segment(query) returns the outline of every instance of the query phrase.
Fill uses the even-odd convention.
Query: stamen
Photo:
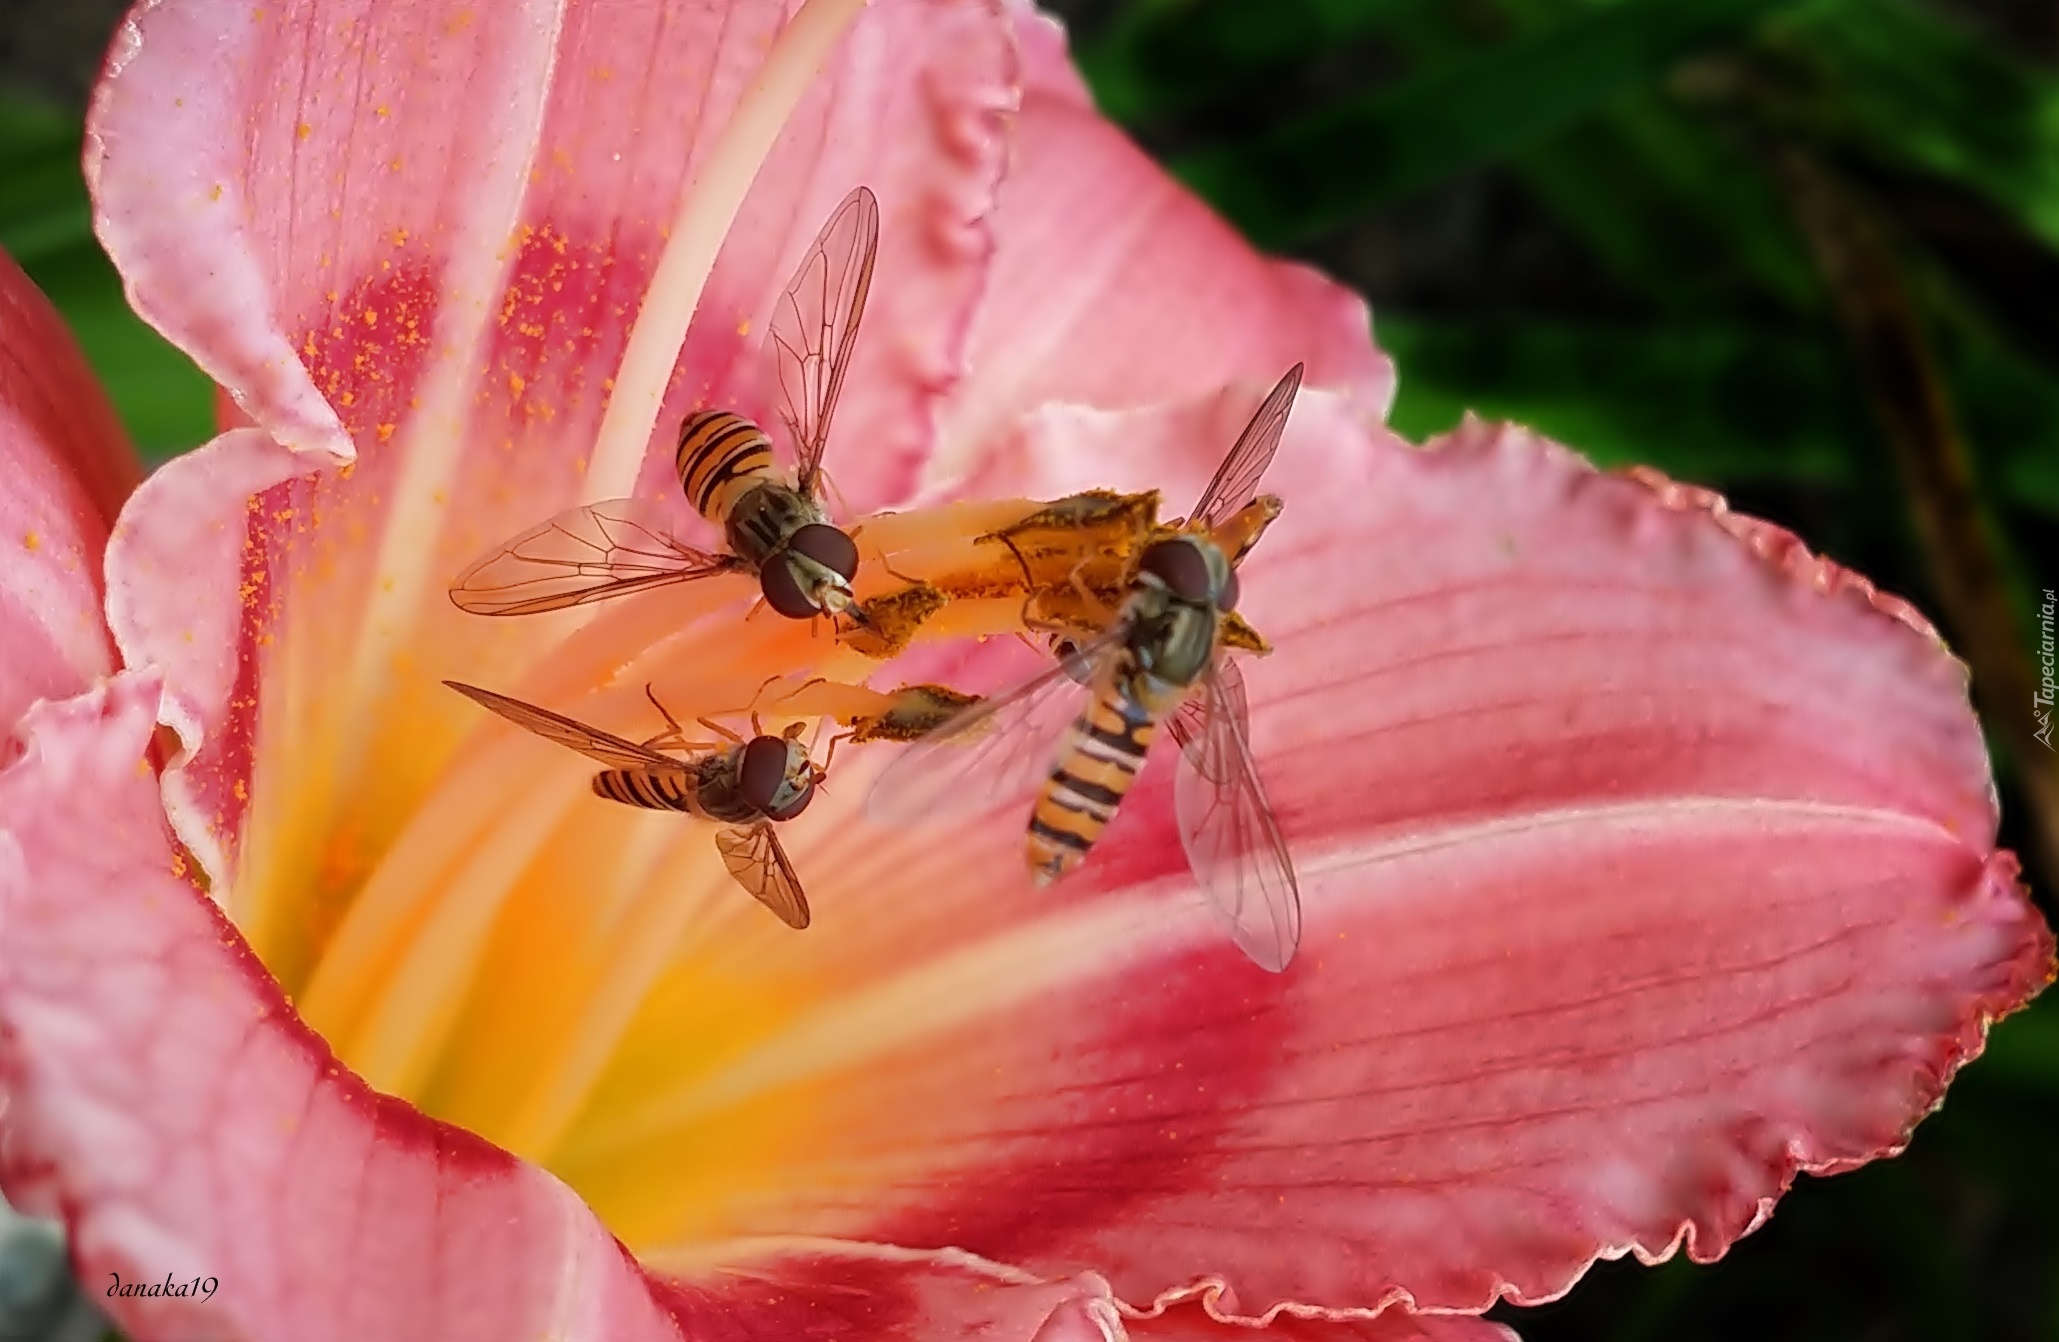
[[[354,1064],[392,1089],[418,1075],[450,1021],[430,1019],[423,1004],[440,974],[461,991],[480,913],[489,913],[506,894],[486,889],[486,872],[511,889],[553,826],[551,807],[511,828],[508,816],[528,813],[540,791],[558,797],[559,808],[591,800],[584,783],[597,766],[515,730],[466,748],[416,808],[322,950],[298,1003],[304,1016]],[[704,617],[724,605],[717,594],[686,591],[674,597],[622,602],[544,658],[508,691],[639,739],[658,724],[643,694],[646,681],[655,680],[663,698],[693,713],[729,713],[744,707],[771,667],[789,666],[805,657],[806,635],[793,621],[768,622],[753,634],[722,618],[712,625]]]
[[[520,808],[548,771],[538,767],[537,745],[510,731],[459,760],[424,798],[355,899],[326,945],[296,1005],[305,1019],[353,1062],[357,1060],[343,1048],[384,988],[388,972],[446,895],[450,881],[476,848],[493,842],[508,814]],[[551,778],[573,796],[575,773],[552,773]]]
[[[591,1115],[558,1149],[552,1168],[593,1176],[642,1146],[694,1121],[824,1073],[888,1057],[912,1041],[946,1035],[954,1026],[999,1014],[1049,990],[1049,981],[1121,962],[1135,943],[1135,927],[1163,912],[1153,906],[1157,890],[1075,905],[1028,928],[983,938],[931,959],[919,961],[855,990],[791,1003],[785,1018],[763,1022],[747,1050],[715,1067],[657,1079],[639,1103],[620,1105],[604,1115]],[[1196,919],[1197,937],[1209,930]]]
[[[560,830],[575,805],[591,798],[584,770],[562,766],[530,784],[517,803],[502,813],[492,831],[482,836],[447,882],[377,993],[370,1011],[344,1051],[365,1081],[390,1094],[417,1096],[435,1067],[450,1030],[456,1025],[502,907],[545,844],[564,841]]]
[[[718,860],[711,830],[681,824],[673,829],[664,859],[645,876],[622,923],[602,941],[586,994],[558,1036],[540,1043],[538,1064],[528,1089],[495,1139],[504,1146],[538,1160],[547,1159],[583,1108],[655,984],[676,961],[683,938],[694,923],[711,916],[734,923],[766,917],[731,881]]]
[[[630,493],[691,320],[721,246],[756,175],[793,110],[866,0],[808,0],[782,29],[738,103],[702,168],[686,181],[657,266],[636,317],[603,416],[588,475],[587,497],[592,501]]]

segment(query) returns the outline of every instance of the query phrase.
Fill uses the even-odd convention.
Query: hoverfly
[[[633,498],[575,508],[517,536],[466,568],[449,588],[452,601],[465,611],[485,615],[521,615],[550,611],[723,573],[756,573],[767,605],[796,620],[854,610],[850,584],[859,559],[851,536],[830,523],[818,497],[824,447],[871,283],[878,241],[878,206],[870,189],[860,185],[845,198],[808,250],[776,306],[765,347],[767,369],[796,458],[792,476],[777,467],[767,434],[755,422],[728,410],[702,410],[684,418],[674,461],[687,502],[724,532],[727,553],[706,551],[675,540],[658,510]]]
[[[635,807],[688,813],[719,824],[715,844],[734,880],[792,928],[806,929],[811,917],[804,891],[774,828],[805,810],[828,771],[829,758],[817,766],[798,737],[805,727],[797,722],[779,737],[758,732],[748,740],[702,718],[700,724],[723,739],[723,743],[690,743],[673,717],[650,695],[669,729],[643,743],[632,742],[542,708],[467,684],[445,679],[445,684],[525,729],[610,766],[591,779],[592,790],[604,799]],[[679,756],[662,753],[661,746],[680,751]]]
[[[1299,895],[1290,855],[1262,788],[1251,752],[1243,677],[1221,650],[1222,624],[1240,596],[1236,566],[1280,504],[1257,489],[1280,441],[1304,369],[1298,364],[1280,380],[1240,435],[1187,519],[1158,531],[1138,555],[1121,608],[1100,632],[1077,636],[1063,629],[1051,633],[1058,664],[955,715],[889,765],[875,785],[868,807],[878,818],[905,823],[1039,788],[1028,827],[1028,858],[1036,884],[1047,885],[1082,863],[1128,793],[1162,720],[1183,750],[1175,785],[1175,810],[1183,847],[1206,896],[1228,922],[1233,940],[1257,965],[1278,972],[1291,960],[1301,935]],[[1062,732],[1054,757],[1048,741]]]

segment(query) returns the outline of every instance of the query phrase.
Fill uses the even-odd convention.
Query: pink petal
[[[1048,400],[1114,409],[1190,399],[1238,377],[1276,377],[1295,361],[1307,362],[1309,384],[1341,390],[1368,417],[1384,418],[1395,389],[1392,363],[1372,345],[1365,301],[1305,266],[1265,260],[1095,110],[1069,59],[1058,21],[1018,2],[1010,6],[1022,52],[1024,93],[1015,150],[996,222],[996,265],[973,328],[970,361],[978,373],[946,410],[937,476],[974,467],[983,446],[1011,429],[1017,416]]]
[[[265,505],[305,469],[305,461],[257,428],[232,428],[204,446],[166,462],[141,484],[116,523],[107,547],[107,621],[129,665],[151,667],[165,676],[159,712],[187,746],[163,777],[164,802],[180,839],[211,874],[227,872],[224,843],[239,830],[249,800],[260,642],[278,615],[269,573],[247,532],[268,530],[283,508]]]
[[[347,397],[360,423],[395,419],[415,393],[432,343],[455,338],[440,317],[440,291],[499,250],[513,227],[535,140],[558,7],[547,0],[523,0],[498,10],[492,23],[461,22],[455,6],[382,7],[372,4],[264,6],[197,0],[137,8],[119,30],[89,115],[86,167],[100,238],[123,273],[133,306],[226,387],[250,416],[292,447],[348,458],[352,446],[329,398]],[[388,325],[331,362],[317,336],[356,334],[368,310]]]
[[[1274,1317],[1262,1333],[1253,1331],[1249,1325],[1223,1321],[1212,1297],[1170,1305],[1154,1315],[1125,1319],[1132,1342],[1258,1342],[1259,1338],[1282,1342],[1520,1342],[1513,1330],[1472,1315],[1417,1315],[1394,1307],[1369,1318],[1344,1315],[1297,1316],[1283,1313]]]
[[[1019,815],[920,833],[859,827],[854,812],[881,751],[858,750],[788,841],[817,909],[808,935],[682,947],[680,968],[650,994],[558,1167],[633,1244],[678,1234],[682,1187],[698,1191],[690,1225],[706,1234],[813,1233],[966,1249],[1046,1275],[1093,1269],[1138,1307],[1212,1278],[1228,1284],[1224,1312],[1259,1318],[1277,1306],[1466,1310],[1557,1295],[1600,1254],[1715,1256],[1759,1221],[1798,1170],[1837,1171],[1897,1149],[1996,1018],[2050,979],[2054,943],[1995,841],[1994,797],[1962,670],[1914,613],[1765,525],[1734,520],[1691,491],[1607,475],[1517,430],[1472,425],[1427,451],[1367,433],[1338,396],[1304,393],[1273,475],[1287,511],[1249,561],[1242,610],[1276,642],[1273,657],[1246,660],[1259,762],[1297,857],[1307,922],[1298,960],[1279,976],[1246,964],[1197,897],[1168,817],[1172,751],[1163,746],[1084,870],[1060,888],[1035,894],[1022,876]],[[1172,412],[1047,411],[1032,420],[1023,451],[1045,491],[1156,480],[1182,509],[1265,388],[1253,383]],[[690,1037],[723,1041],[664,1104],[649,1100],[652,1070]],[[712,1189],[694,1151],[757,1153]]]
[[[100,614],[101,555],[109,522],[141,472],[118,421],[58,314],[9,256],[0,251],[0,470],[7,482],[0,496],[0,669],[0,736],[33,700],[72,694],[113,667],[112,648]]]
[[[504,417],[553,420],[567,464],[590,431],[675,202],[784,19],[781,3],[750,0],[679,10],[524,2],[484,24],[467,4],[313,6],[195,3],[143,8],[125,24],[94,102],[88,162],[100,231],[142,314],[188,351],[282,442],[343,456],[406,419],[430,365],[485,343],[476,375]],[[867,341],[851,380],[888,404],[845,403],[851,420],[885,425],[892,454],[922,451],[928,404],[955,376],[964,324],[989,251],[983,221],[1001,167],[1000,120],[1012,104],[1013,52],[993,7],[977,0],[905,0],[863,20],[789,124],[711,282],[677,399],[743,396],[760,372],[729,376],[743,319],[762,330],[774,294],[832,204],[857,181],[871,184],[883,203],[885,240]],[[669,445],[676,406],[653,438]]]
[[[157,707],[155,676],[121,675],[109,687],[29,714],[26,757],[0,776],[0,1062],[11,1129],[0,1170],[10,1202],[67,1220],[77,1270],[87,1284],[214,1281],[210,1299],[113,1297],[104,1306],[137,1342],[228,1336],[256,1341],[561,1339],[972,1337],[998,1339],[1091,1337],[1066,1321],[1110,1312],[1097,1279],[1042,1282],[970,1257],[795,1240],[736,1246],[653,1281],[560,1182],[469,1135],[367,1089],[304,1027],[233,928],[179,875],[144,759]]]
[[[123,522],[114,567],[116,632],[130,664],[167,668],[167,708],[194,758],[168,785],[177,830],[218,877],[236,843],[256,726],[260,683],[289,655],[332,679],[292,691],[382,727],[354,775],[391,781],[429,746],[452,746],[474,718],[430,676],[393,684],[387,670],[417,648],[439,650],[438,675],[516,674],[564,631],[549,621],[482,621],[451,609],[443,585],[489,546],[595,494],[586,469],[606,392],[682,183],[695,171],[785,17],[771,0],[682,8],[526,4],[482,22],[476,5],[251,6],[200,1],[138,9],[94,101],[90,163],[100,230],[142,312],[224,383],[244,413],[297,457],[232,434],[141,497]],[[838,413],[837,439],[869,450],[831,453],[830,474],[854,503],[900,493],[927,449],[931,403],[951,384],[988,251],[984,218],[1002,163],[1001,125],[1013,97],[1013,52],[1004,20],[985,0],[897,0],[866,11],[788,125],[713,272],[643,472],[645,491],[666,486],[677,416],[698,399],[762,410],[758,345],[775,293],[834,203],[856,182],[869,182],[882,202],[884,242],[857,363]],[[336,672],[356,666],[354,697],[338,691]],[[314,473],[356,451],[353,473]]]

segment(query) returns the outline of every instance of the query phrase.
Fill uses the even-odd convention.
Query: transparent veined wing
[[[767,343],[776,403],[792,440],[799,491],[813,497],[830,423],[870,289],[878,241],[878,206],[869,188],[858,186],[844,199],[809,249],[775,307]]]
[[[870,817],[886,823],[909,825],[945,821],[1001,803],[1028,797],[1056,768],[1065,731],[1087,703],[1110,658],[1121,649],[1124,632],[1119,626],[1080,646],[1067,660],[1057,660],[1033,677],[958,712],[938,728],[901,752],[875,781],[867,803]],[[1070,673],[1091,668],[1085,684]]]
[[[1198,687],[1167,720],[1167,727],[1191,765],[1202,771],[1210,783],[1220,783],[1224,780],[1214,772],[1229,763],[1229,756],[1211,747],[1205,734],[1212,700],[1205,684]],[[1248,723],[1248,702],[1241,670],[1219,652],[1214,665],[1223,709],[1239,723]]]
[[[499,616],[524,615],[556,610],[666,585],[741,570],[746,566],[732,556],[687,546],[672,538],[657,507],[623,498],[572,509],[514,537],[464,570],[448,590],[453,603],[469,613]]]
[[[1196,750],[1184,751],[1175,780],[1175,812],[1182,844],[1201,889],[1227,923],[1234,943],[1260,967],[1278,973],[1293,958],[1301,933],[1301,914],[1297,882],[1288,849],[1262,788],[1248,742],[1248,724],[1240,700],[1230,700],[1219,673],[1212,668],[1202,680],[1203,722]]]
[[[744,889],[797,931],[809,927],[811,916],[805,894],[771,822],[763,820],[749,826],[718,829],[715,843],[731,875]]]
[[[446,685],[505,718],[538,735],[615,768],[681,770],[690,766],[685,761],[602,731],[546,709],[462,682],[443,680]]]
[[[1187,519],[1212,529],[1240,511],[1257,496],[1261,482],[1275,454],[1303,376],[1304,366],[1297,363],[1274,387],[1235,442]]]

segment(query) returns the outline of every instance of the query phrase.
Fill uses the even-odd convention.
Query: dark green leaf
[[[2013,58],[1929,9],[1899,0],[1818,0],[1768,29],[1767,45],[1806,81],[1791,109],[1816,133],[1840,141],[1883,162],[1936,174],[1972,189],[2014,213],[2028,230],[2059,248],[2059,79]]]
[[[1820,307],[1820,286],[1803,239],[1757,161],[1714,129],[1654,91],[1640,91],[1599,116],[1589,118],[1515,157],[1515,171],[1556,220],[1577,235],[1627,290],[1662,308],[1680,311],[1737,310],[1756,300],[1805,314]]]
[[[80,169],[81,132],[77,123],[51,110],[14,100],[0,100],[0,242],[59,309],[106,389],[139,451],[148,459],[159,459],[203,442],[213,431],[212,384],[187,359],[133,314],[122,292],[119,277],[92,235],[88,199]]]
[[[1160,0],[1125,7],[1105,34],[1077,48],[1077,61],[1095,92],[1096,102],[1110,118],[1129,124],[1192,109],[1275,76],[1316,55],[1345,46],[1376,31],[1400,13],[1430,4],[1435,0],[1266,0]]]
[[[1176,173],[1265,245],[1282,246],[1305,240],[1386,204],[1543,139],[1561,128],[1656,80],[1679,56],[1739,32],[1787,0],[1624,0],[1606,7],[1588,8],[1459,61],[1439,64],[1397,85],[1350,98],[1251,139],[1197,152],[1174,161]]]
[[[1759,480],[1847,485],[1859,471],[1878,471],[1886,448],[1850,377],[1846,356],[1834,339],[1781,327],[1705,321],[1609,324],[1555,320],[1434,319],[1382,311],[1374,334],[1395,358],[1402,375],[1392,423],[1416,439],[1450,428],[1465,410],[1527,424],[1609,466],[1645,461],[1689,479],[1728,485]],[[2059,519],[2059,384],[2003,347],[1966,341],[1945,348],[1945,362],[1979,466],[1991,487],[2018,506]]]
[[[1375,331],[1402,370],[1395,428],[1417,438],[1451,426],[1463,409],[1527,424],[1609,466],[1644,461],[1697,481],[1799,479],[1835,483],[1849,478],[1849,445],[1868,431],[1835,346],[1782,331],[1699,323],[1611,325],[1557,321],[1439,321],[1381,313]]]

